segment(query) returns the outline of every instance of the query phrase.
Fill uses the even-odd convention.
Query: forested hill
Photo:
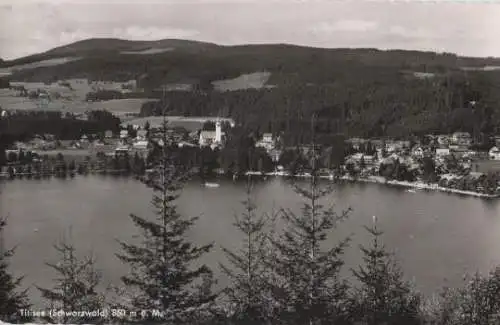
[[[2,63],[3,67],[18,67],[10,77],[11,81],[37,81],[50,82],[72,78],[82,78],[119,81],[135,80],[148,96],[160,96],[151,92],[164,84],[181,84],[190,86],[191,92],[170,92],[168,98],[175,113],[198,115],[223,113],[250,127],[272,132],[297,130],[297,124],[312,112],[320,110],[325,117],[337,119],[342,115],[343,130],[351,134],[370,136],[387,134],[395,136],[429,132],[462,130],[471,131],[476,127],[487,133],[493,132],[500,124],[499,96],[496,90],[500,85],[500,59],[459,57],[454,54],[396,50],[356,49],[323,49],[282,44],[264,45],[221,46],[215,44],[181,40],[165,40],[154,42],[130,41],[111,39],[90,39],[54,49],[44,53]],[[66,63],[48,66],[33,67],[32,63],[56,58],[67,58]],[[475,114],[468,106],[469,101],[477,101]],[[144,106],[143,115],[152,114],[152,109]],[[30,64],[26,69],[21,64]]]

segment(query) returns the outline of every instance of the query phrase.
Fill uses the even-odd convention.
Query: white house
[[[272,133],[264,133],[262,137],[255,145],[256,147],[260,147],[264,148],[268,151],[272,150],[274,147],[274,142],[273,138]]]
[[[417,146],[412,149],[412,156],[418,158],[423,158],[425,154],[425,152],[423,148],[419,146]]]
[[[271,142],[273,141],[273,137],[272,133],[264,133],[262,136],[262,137],[261,141],[266,142]]]
[[[362,160],[366,166],[372,166],[375,160],[375,156],[365,155],[361,153],[357,153],[352,155],[351,155],[347,160],[353,163],[358,164],[360,164]]]
[[[375,160],[376,160],[374,156],[370,155],[363,155],[363,160],[367,166],[368,164],[369,166],[373,164]]]
[[[495,160],[500,160],[500,149],[499,151],[498,147],[495,146],[490,149],[489,154],[490,159]]]
[[[445,146],[449,145],[450,139],[449,135],[438,135],[437,137],[437,141],[439,145]]]
[[[149,142],[147,141],[138,141],[134,143],[133,144],[133,149],[140,150],[146,150],[148,147]]]
[[[450,149],[448,148],[436,148],[436,152],[435,153],[436,157],[444,157],[450,155]]]
[[[123,139],[127,138],[129,134],[128,135],[128,130],[121,130],[120,133],[120,138]]]
[[[396,152],[399,148],[399,146],[395,143],[391,142],[387,142],[389,143],[386,143],[385,148],[387,153],[391,153]]]

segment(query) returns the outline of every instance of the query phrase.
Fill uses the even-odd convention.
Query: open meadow
[[[248,89],[259,89],[263,88],[268,87],[266,84],[271,76],[271,72],[254,72],[256,73],[243,74],[236,78],[223,80],[213,81],[212,83],[215,89],[219,91],[232,91]]]
[[[124,83],[107,81],[93,82],[89,82],[85,79],[72,79],[48,84],[37,82],[11,82],[11,89],[0,89],[0,107],[7,110],[35,110],[39,109],[50,110],[60,110],[64,112],[81,113],[90,110],[98,110],[105,109],[115,114],[120,117],[128,113],[139,113],[143,103],[154,100],[155,99],[143,98],[115,99],[106,101],[86,102],[86,94],[99,89],[106,90],[124,91],[122,87]],[[22,86],[28,92],[40,90],[47,92],[51,96],[49,100],[32,99],[21,95],[19,90]],[[127,85],[135,86],[135,81],[130,81]]]

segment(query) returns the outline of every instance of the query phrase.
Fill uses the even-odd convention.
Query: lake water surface
[[[500,262],[500,201],[490,201],[435,192],[408,193],[401,189],[372,184],[348,184],[340,186],[328,198],[329,203],[335,203],[338,211],[350,207],[354,208],[350,217],[332,236],[329,243],[335,243],[337,239],[353,234],[352,246],[346,253],[346,273],[360,261],[359,244],[366,244],[369,238],[362,226],[371,224],[373,214],[378,217],[381,228],[385,231],[384,242],[389,249],[394,251],[408,279],[415,281],[417,288],[427,294],[444,285],[459,285],[465,272],[488,271]],[[82,254],[92,250],[98,260],[98,267],[103,271],[103,283],[120,284],[119,278],[127,270],[114,255],[120,249],[116,239],[131,241],[138,232],[129,218],[130,213],[145,217],[152,217],[150,202],[152,191],[134,179],[90,176],[64,180],[20,180],[0,183],[0,215],[8,216],[8,227],[5,234],[5,243],[8,247],[17,246],[16,254],[11,261],[11,270],[17,275],[25,275],[24,287],[34,286],[50,287],[55,274],[43,262],[55,262],[57,255],[52,247],[70,228],[73,242]],[[178,203],[179,212],[187,216],[200,216],[199,221],[188,235],[199,244],[215,242],[215,249],[203,259],[218,273],[218,263],[226,261],[219,247],[237,248],[240,243],[240,234],[233,228],[234,215],[242,210],[240,202],[245,199],[245,183],[222,182],[220,188],[206,188],[195,182],[187,185]],[[254,196],[261,212],[271,212],[281,207],[288,207],[299,211],[301,200],[283,179],[270,179],[255,185]],[[31,289],[30,295],[35,305],[40,306],[39,290]],[[219,277],[220,284],[225,285],[225,278]]]

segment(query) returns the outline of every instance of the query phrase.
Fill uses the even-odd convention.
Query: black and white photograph
[[[500,0],[0,0],[0,325],[24,324],[285,325],[500,325]]]

